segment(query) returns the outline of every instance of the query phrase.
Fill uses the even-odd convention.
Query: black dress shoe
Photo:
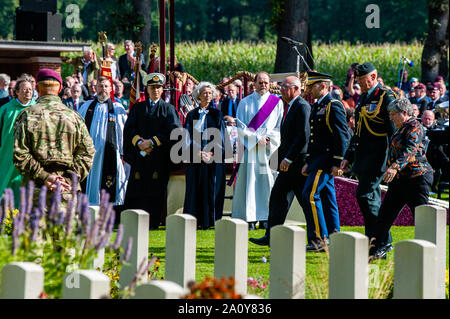
[[[306,251],[311,252],[321,252],[325,251],[325,245],[324,245],[320,242],[312,242],[306,245]]]
[[[259,224],[259,229],[267,229],[268,226],[268,222],[266,221],[260,221]]]
[[[270,245],[270,241],[268,237],[264,236],[260,238],[251,238],[249,239],[252,243],[263,246],[268,246]]]
[[[372,260],[379,259],[386,259],[387,257],[387,253],[393,250],[393,248],[392,244],[387,244],[379,248],[374,252],[372,256],[370,256]]]

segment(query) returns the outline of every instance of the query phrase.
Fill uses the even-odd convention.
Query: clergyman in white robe
[[[269,98],[270,92],[261,95],[256,91],[242,100],[238,106],[236,116],[236,126],[238,130],[238,140],[240,144],[244,146],[243,157],[240,163],[235,187],[233,195],[232,208],[232,217],[242,219],[248,222],[264,221],[268,221],[269,203],[270,193],[277,176],[276,165],[276,161],[269,167],[269,160],[272,155],[280,145],[280,127],[284,111],[283,107],[283,103],[281,99],[267,118],[256,131],[248,127],[249,123]],[[258,145],[258,139],[265,136],[270,138],[268,145],[264,147]]]
[[[90,205],[99,205],[100,201],[101,183],[105,144],[106,138],[108,118],[108,104],[98,102],[95,108],[91,125],[88,129],[92,138],[96,152],[94,158],[93,164],[86,181],[86,191]],[[115,120],[118,149],[116,151],[117,170],[116,189],[116,199],[113,206],[123,205],[125,197],[127,182],[128,178],[126,172],[128,163],[123,164],[121,156],[123,153],[123,130],[127,117],[127,113],[123,106],[119,103],[113,102],[114,113],[116,118]],[[79,112],[84,119],[87,111],[93,101],[87,101],[80,107]]]

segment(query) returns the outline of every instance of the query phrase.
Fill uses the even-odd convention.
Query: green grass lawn
[[[328,253],[308,253],[306,255],[306,274],[305,291],[307,299],[318,299],[327,298],[328,258]],[[252,288],[249,284],[248,292],[268,299],[268,290],[267,286],[269,278],[270,260],[270,248],[265,246],[259,246],[248,242],[248,276],[260,281],[258,286]],[[200,281],[207,277],[213,277],[214,273],[214,230],[197,231],[196,281]],[[150,232],[149,237],[149,252],[154,255],[160,257],[160,267],[156,277],[160,279],[164,278],[165,254],[165,230],[161,227],[159,230]],[[392,283],[394,252],[390,252],[386,260],[381,260],[370,265],[369,271],[377,271],[378,281],[371,286],[377,287],[390,286]],[[400,226],[395,226],[391,228],[394,244],[399,241],[414,238],[414,227]],[[369,289],[369,298],[384,298],[388,297],[388,289],[378,288]],[[351,231],[364,233],[364,227],[341,227],[341,231]],[[264,230],[253,230],[249,232],[249,237],[260,237],[264,235]],[[448,246],[447,249],[447,270],[449,265],[448,252]],[[448,241],[449,231],[447,226],[447,243]]]

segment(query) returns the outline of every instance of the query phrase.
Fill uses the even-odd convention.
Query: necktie
[[[209,111],[204,109],[199,108],[199,115],[200,113],[199,119],[195,127],[197,131],[203,132],[205,129],[205,119],[206,113],[207,115]]]
[[[74,100],[74,110],[77,111],[78,111],[78,100]]]
[[[234,101],[235,100],[230,99],[229,102],[229,106],[228,115],[232,116],[233,117],[234,117],[233,115]]]
[[[206,144],[206,135],[203,134],[206,128],[206,113],[207,115],[209,111],[201,108],[199,110],[199,119],[196,124],[195,127],[195,128],[197,131],[202,133],[201,136],[201,140],[200,144],[202,151]]]
[[[283,121],[284,121],[287,115],[287,113],[289,109],[289,104],[283,101],[284,110]]]

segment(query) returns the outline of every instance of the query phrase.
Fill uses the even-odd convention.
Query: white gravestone
[[[126,210],[121,213],[121,222],[124,227],[123,239],[121,245],[124,252],[128,242],[128,238],[133,238],[133,242],[130,257],[125,265],[124,264],[119,276],[119,283],[122,290],[130,284],[138,269],[144,259],[146,264],[148,262],[149,228],[149,214],[143,210]],[[122,251],[119,259],[123,260],[124,256]],[[147,281],[147,276],[144,276],[143,281]]]
[[[5,265],[2,269],[1,299],[37,299],[43,291],[44,281],[44,269],[39,265],[29,262],[16,262]]]
[[[415,207],[415,239],[419,239],[426,240],[436,245],[436,256],[437,260],[436,265],[436,276],[437,298],[441,299],[445,299],[446,256],[447,243],[446,236],[446,210],[441,207],[426,205]]]
[[[186,214],[174,214],[166,218],[166,254],[165,279],[177,283],[186,289],[188,282],[195,280],[196,254],[196,219],[194,216]]]
[[[214,276],[218,279],[222,277],[234,277],[236,283],[235,288],[235,293],[245,295],[247,289],[248,249],[248,225],[244,220],[231,218],[232,219],[222,219],[216,222],[215,229],[215,247],[214,270]]]
[[[395,245],[394,266],[394,299],[433,299],[437,297],[436,290],[436,282],[435,278],[436,274],[436,246],[427,240],[407,240],[399,242]]]
[[[160,280],[153,280],[146,283],[142,284],[136,287],[134,297],[133,295],[132,299],[179,299],[188,293],[184,288],[172,281]]]
[[[304,299],[305,295],[305,267],[306,245],[306,231],[300,227],[294,226],[281,226],[276,226],[271,229],[271,239],[270,246],[271,250],[270,261],[270,275],[269,298],[274,299]]]
[[[105,299],[110,298],[110,278],[101,272],[94,270],[78,270],[65,275],[63,285],[62,299]]]
[[[369,272],[368,259],[368,251],[369,241],[367,237],[362,234],[355,232],[341,232],[330,235],[329,261],[329,299],[368,299],[368,276]]]

